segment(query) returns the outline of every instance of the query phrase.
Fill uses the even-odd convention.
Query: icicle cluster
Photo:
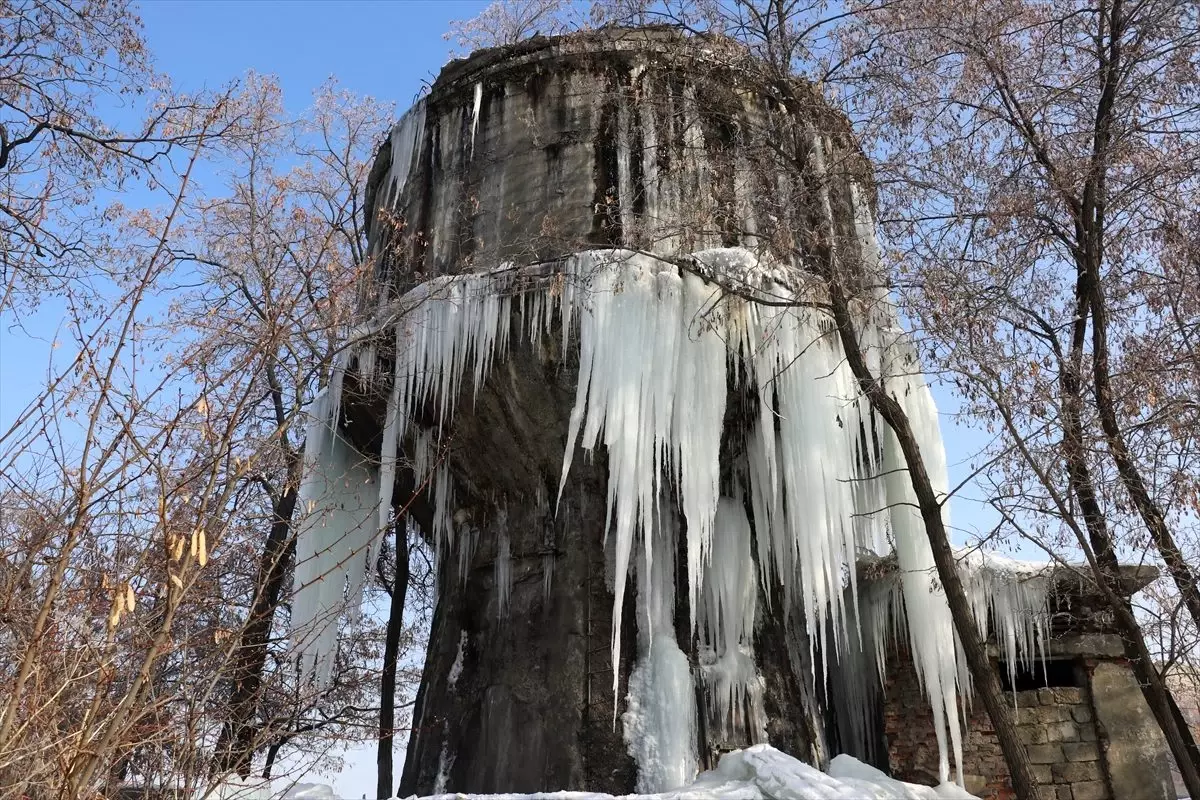
[[[925,624],[931,615],[948,615],[937,581],[933,564],[910,554],[902,561],[903,550],[898,545],[893,558],[870,561],[866,565],[874,572],[859,596],[856,621],[862,633],[857,647],[854,643],[840,654],[837,678],[831,692],[840,724],[846,727],[851,752],[869,754],[872,733],[868,723],[885,679],[890,642],[906,640],[914,661],[943,663],[950,655],[940,649],[919,651],[913,639],[914,627]],[[992,632],[999,646],[1013,684],[1018,666],[1031,672],[1045,655],[1044,646],[1049,633],[1050,599],[1056,577],[1054,564],[1016,560],[978,549],[957,551],[958,572],[968,598],[977,628]],[[959,753],[956,695],[970,697],[971,679],[959,652],[957,673],[935,672],[917,669],[926,691],[935,702],[934,712],[942,755],[943,781],[948,770],[947,745]],[[947,643],[957,650],[961,649],[956,635]]]
[[[652,256],[619,250],[586,251],[571,257],[535,289],[517,286],[514,269],[433,279],[399,300],[405,313],[391,313],[394,354],[379,476],[356,464],[333,427],[337,404],[323,400],[313,432],[341,446],[316,445],[308,458],[313,483],[305,497],[355,513],[373,507],[370,525],[302,535],[303,549],[330,555],[315,561],[340,588],[327,592],[302,561],[297,576],[301,624],[333,609],[348,578],[336,572],[348,547],[366,548],[386,524],[400,443],[409,440],[419,480],[431,474],[438,559],[459,558],[460,569],[469,563],[481,531],[469,519],[455,519],[450,473],[432,452],[468,381],[476,394],[494,362],[505,355],[513,328],[537,341],[558,316],[565,347],[577,336],[580,368],[559,489],[566,485],[575,447],[606,450],[609,470],[607,517],[615,555],[613,663],[619,663],[622,596],[633,568],[649,586],[639,594],[639,655],[630,700],[639,709],[629,726],[691,695],[687,661],[674,639],[672,572],[677,513],[685,525],[691,622],[710,654],[701,672],[720,718],[761,739],[761,679],[755,670],[751,642],[758,582],[782,588],[785,607],[769,613],[803,612],[813,653],[826,658],[860,642],[855,562],[860,548],[882,553],[894,541],[910,646],[918,674],[934,708],[946,774],[949,751],[961,752],[955,697],[962,682],[948,608],[932,577],[932,559],[898,447],[861,396],[825,314],[811,307],[806,289],[786,282],[797,273],[759,261],[748,250],[728,249],[694,253],[695,272]],[[907,345],[895,330],[864,319],[859,332],[869,363],[908,412],[937,486],[945,492],[945,467],[935,408]],[[694,767],[694,733],[663,719],[629,741],[661,788]],[[727,390],[733,384],[759,400],[736,470],[755,522],[751,529],[742,497],[722,497],[720,460]],[[499,532],[495,573],[503,613],[512,576],[507,535]],[[997,608],[1016,608],[1024,600],[980,583],[980,596]],[[719,286],[734,284],[790,305],[765,305],[726,293]],[[436,410],[431,430],[411,424],[418,407]],[[356,478],[339,482],[318,477],[340,469]],[[315,652],[327,654],[333,647],[323,628]],[[376,364],[375,350],[357,361],[360,371]],[[345,544],[326,543],[344,534]]]
[[[315,678],[321,684],[327,683],[331,674],[339,623],[348,602],[356,606],[372,562],[372,550],[378,531],[375,514],[381,489],[378,468],[371,464],[344,439],[334,424],[337,415],[335,398],[328,390],[317,397],[311,410],[305,448],[305,471],[299,495],[303,515],[297,533],[294,601],[292,608],[293,637],[299,650],[309,657]]]

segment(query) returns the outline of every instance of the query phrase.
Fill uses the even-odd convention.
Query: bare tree
[[[588,16],[599,8],[572,0],[494,0],[475,17],[465,20],[453,20],[444,38],[455,43],[455,53],[464,55],[481,48],[511,45],[537,35],[551,36],[561,34],[596,21]]]
[[[0,187],[0,311],[18,302],[35,303],[39,292],[61,290],[71,281],[95,280],[93,250],[106,234],[105,205],[93,203],[102,191],[120,192],[133,182],[169,187],[203,132],[188,120],[215,109],[219,98],[185,97],[171,91],[168,80],[154,72],[137,18],[128,2],[94,2],[90,0],[15,0],[5,4],[0,27]],[[121,116],[133,117],[120,125],[113,121],[123,107],[144,108],[143,120],[127,110]]]
[[[43,390],[4,433],[0,554],[4,701],[0,710],[0,794],[87,794],[127,782],[202,790],[233,770],[248,774],[254,755],[265,752],[268,776],[285,745],[319,756],[333,744],[375,738],[381,626],[369,615],[347,625],[331,686],[315,688],[294,666],[285,639],[276,629],[288,578],[307,405],[327,378],[355,314],[360,267],[366,263],[360,211],[369,157],[390,111],[328,85],[318,92],[313,109],[297,119],[284,114],[277,84],[253,75],[216,105],[192,109],[189,160],[162,162],[182,169],[177,188],[156,195],[169,203],[164,211],[112,209],[78,246],[79,263],[113,281],[88,284],[66,279],[60,288],[71,312],[61,337],[66,360],[53,363]],[[216,178],[208,187],[196,184],[192,166],[202,162]],[[416,645],[406,629],[404,647]]]
[[[1186,362],[1189,319],[1175,262],[1165,258],[1164,241],[1180,242],[1180,210],[1193,206],[1196,173],[1197,55],[1200,38],[1194,4],[1171,2],[1125,4],[1119,0],[1084,9],[1069,3],[995,2],[958,10],[932,3],[901,3],[864,18],[854,37],[876,43],[854,108],[882,121],[870,145],[878,157],[884,221],[908,310],[924,326],[931,360],[951,374],[975,418],[997,434],[992,499],[1010,530],[1028,533],[1038,543],[1081,551],[1123,630],[1129,656],[1191,792],[1197,791],[1196,748],[1150,653],[1129,602],[1118,597],[1117,565],[1122,553],[1161,560],[1194,624],[1197,585],[1185,545],[1194,548],[1189,491],[1193,447],[1188,403],[1179,404],[1174,368]]]

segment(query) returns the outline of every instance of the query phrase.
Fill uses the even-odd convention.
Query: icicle
[[[580,369],[575,404],[570,419],[560,487],[560,498],[577,442],[589,452],[602,442],[609,456],[608,520],[615,538],[615,594],[612,657],[619,664],[621,612],[631,553],[639,530],[644,541],[653,541],[653,518],[665,468],[672,463],[688,531],[689,585],[698,588],[701,569],[711,538],[720,472],[718,459],[726,393],[726,346],[718,333],[702,326],[702,312],[717,290],[691,275],[681,278],[672,266],[651,257],[620,251],[580,255],[571,263],[575,276],[589,276],[588,306],[580,309]],[[644,342],[656,342],[656,347],[645,349]]]
[[[637,791],[644,793],[668,791],[685,785],[693,779],[697,771],[695,691],[689,661],[675,640],[673,621],[675,563],[671,545],[678,533],[667,502],[659,507],[652,546],[644,540],[640,543],[638,606],[638,659],[629,679],[627,709],[622,718],[625,741],[638,767]]]
[[[433,488],[433,516],[431,533],[434,539],[436,560],[439,564],[443,563],[454,543],[454,536],[456,525],[450,511],[453,504],[453,484],[448,465],[443,461],[434,469]]]
[[[388,207],[395,210],[399,204],[416,156],[421,146],[424,135],[426,112],[425,101],[423,97],[405,114],[397,125],[393,127],[391,134],[391,164],[384,185],[390,187],[391,195]]]
[[[630,162],[631,156],[630,134],[631,116],[628,98],[625,92],[619,92],[617,98],[616,145],[617,180],[617,193],[619,220],[623,237],[627,242],[635,241],[637,237],[633,229],[635,223],[634,204],[634,186]]]
[[[453,689],[455,686],[463,668],[465,653],[469,638],[468,632],[464,629],[460,634],[460,638],[458,648],[455,659],[448,674],[447,681],[448,689]]]
[[[304,515],[298,526],[292,628],[292,640],[306,670],[313,666],[317,685],[326,685],[331,677],[339,619],[346,605],[347,589],[355,605],[360,594],[373,544],[379,532],[375,525],[375,510],[378,494],[378,472],[339,435],[332,415],[333,402],[327,391],[314,400],[305,448],[305,473],[300,492],[300,502]]]
[[[480,532],[477,527],[467,524],[461,524],[458,531],[458,558],[457,573],[460,583],[465,586],[470,573],[471,564],[478,546]]]
[[[752,532],[743,504],[728,497],[721,497],[717,510],[714,531],[712,556],[704,571],[702,613],[702,674],[712,706],[712,714],[725,738],[731,731],[746,737],[753,743],[766,740],[762,677],[758,675],[753,656],[753,633],[757,602],[758,583],[750,551]]]
[[[1009,670],[1010,684],[1014,684],[1017,667],[1032,671],[1039,656],[1044,657],[1044,645],[1049,627],[1049,597],[1053,584],[1054,565],[1048,563],[1019,561],[976,549],[960,554],[958,567],[976,624],[983,632],[988,630],[990,621],[994,621],[994,632]]]
[[[470,156],[473,158],[475,150],[475,143],[482,105],[483,93],[483,86],[482,82],[475,82],[474,87],[472,116],[470,146]]]
[[[507,524],[507,512],[501,508],[497,513],[497,518],[495,522],[495,530],[497,541],[497,553],[494,565],[494,578],[497,589],[497,613],[499,618],[507,617],[513,577],[510,547],[510,539]]]
[[[378,527],[382,531],[388,527],[397,468],[397,455],[400,437],[405,426],[401,420],[402,411],[400,407],[402,382],[404,378],[404,360],[398,356],[404,344],[398,327],[396,333],[396,354],[393,378],[385,413],[385,421],[382,437],[380,465],[380,489],[378,503]],[[372,366],[374,362],[374,349],[372,345]],[[363,362],[360,354],[360,367]]]
[[[897,562],[900,572],[910,649],[918,679],[931,702],[940,754],[939,772],[942,782],[950,780],[949,751],[953,751],[954,762],[961,772],[962,756],[961,732],[957,701],[958,687],[958,665],[953,624],[943,591],[937,578],[933,557],[904,459],[895,436],[889,428],[884,437],[883,467]],[[902,356],[907,349],[902,341],[894,341],[886,351],[890,357],[884,365],[884,378],[891,392],[904,407],[936,491],[944,496],[947,490],[945,457],[938,429],[936,410],[924,382],[911,374]]]
[[[368,389],[372,387],[376,379],[377,349],[373,340],[368,340],[361,345],[355,353],[356,371],[363,386]]]

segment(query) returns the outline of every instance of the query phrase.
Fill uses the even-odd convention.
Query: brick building
[[[1045,659],[1031,668],[1009,668],[995,643],[989,646],[1003,685],[1016,705],[1018,729],[1027,747],[1037,780],[1053,790],[1043,795],[1052,800],[1169,800],[1175,796],[1167,747],[1123,653],[1121,642],[1100,599],[1091,595],[1075,572],[1056,571],[1050,596],[1050,635],[1044,644]],[[890,774],[901,780],[928,783],[938,781],[938,750],[933,719],[909,657],[892,645],[881,703],[883,746]],[[1000,747],[981,702],[974,702],[964,709],[963,771],[966,789],[988,800],[1005,800],[1014,797]],[[1149,584],[1158,574],[1151,567],[1125,569],[1124,589],[1130,595]]]

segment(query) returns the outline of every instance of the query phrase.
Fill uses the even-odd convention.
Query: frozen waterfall
[[[306,452],[305,511],[298,544],[293,637],[324,680],[336,643],[337,608],[360,590],[373,545],[385,525],[403,443],[414,442],[408,460],[431,479],[436,519],[431,534],[439,559],[452,559],[479,536],[500,535],[496,581],[512,581],[504,520],[457,520],[447,470],[430,456],[469,388],[475,394],[518,336],[536,344],[558,324],[564,345],[578,348],[580,366],[560,481],[565,487],[576,447],[607,452],[607,521],[615,552],[613,663],[619,663],[623,595],[632,572],[638,576],[638,650],[625,735],[642,772],[638,789],[663,792],[690,780],[696,771],[693,674],[674,636],[676,537],[685,530],[689,620],[703,647],[696,677],[710,689],[714,716],[761,741],[761,682],[751,653],[758,583],[781,587],[786,608],[769,610],[806,621],[813,656],[828,660],[871,650],[881,670],[884,642],[902,606],[908,646],[935,715],[945,781],[962,755],[958,697],[968,687],[948,611],[897,444],[857,389],[833,327],[799,272],[760,262],[749,251],[726,248],[672,261],[624,250],[588,250],[551,265],[434,278],[380,311],[376,328],[340,360],[332,385],[355,363],[361,381],[389,387],[381,464],[368,464],[338,434],[336,387],[316,402]],[[891,309],[860,321],[859,337],[872,364],[911,417],[937,488],[946,492],[945,463],[934,403]],[[1036,625],[1027,621],[1045,604],[1044,587],[1010,590],[981,568],[969,584],[981,624],[994,612],[1005,643],[1030,657]],[[859,597],[856,565],[861,554],[891,552],[898,565],[895,582]],[[739,431],[725,430],[730,389],[756,398],[757,408]],[[722,484],[722,438],[741,437],[731,471],[737,485]],[[435,409],[433,425],[423,428],[412,421],[427,408]],[[371,374],[378,363],[393,363],[391,375]]]

